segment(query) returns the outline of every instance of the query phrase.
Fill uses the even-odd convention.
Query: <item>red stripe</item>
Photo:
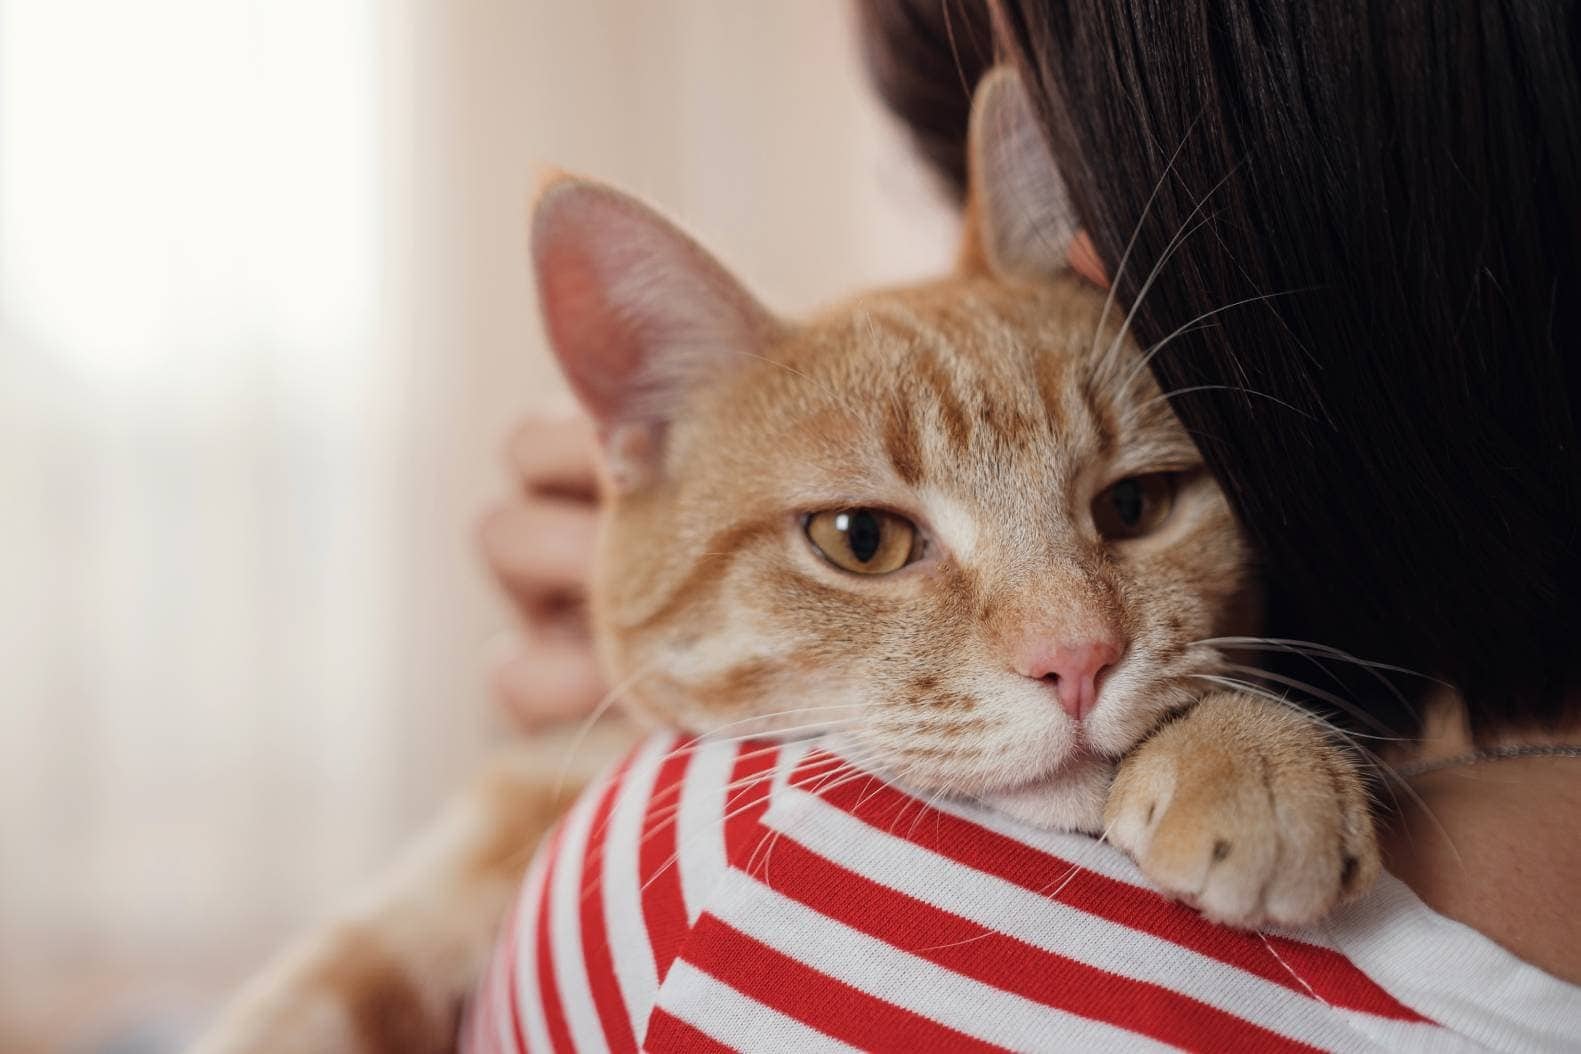
[[[657,1007],[650,1016],[644,1049],[652,1054],[734,1054],[734,1049],[716,1040],[689,1023]]]
[[[939,810],[874,779],[837,783],[819,798],[874,827],[981,872],[987,873],[1085,912],[1161,938],[1257,976],[1309,998],[1313,996],[1330,1005],[1400,1021],[1427,1022],[1425,1018],[1401,1004],[1338,952],[1284,937],[1250,934],[1211,923],[1195,912],[1155,892],[1096,873],[987,828]],[[798,767],[794,780],[813,762],[812,771],[820,771],[828,756],[815,752]],[[1063,876],[1051,892],[1051,876]],[[919,809],[928,822],[917,822]]]
[[[1191,1049],[1217,1049],[1310,1051],[1314,1049],[1160,984],[1126,978],[992,930],[877,883],[821,857],[785,834],[777,840],[773,888],[810,908],[902,951],[993,987],[1054,1008],[1144,1034],[1171,1045]]]
[[[693,754],[692,743],[682,741],[674,747],[659,769],[645,812],[639,849],[639,876],[642,892],[642,909],[658,978],[661,983],[687,934],[688,921],[676,855],[677,849],[676,821],[680,795],[684,792],[684,780]]]
[[[686,952],[688,962],[757,1002],[773,1008],[825,1034],[862,1049],[916,1052],[935,1051],[963,1054],[974,1051],[999,1051],[1005,1049],[986,1043],[937,1022],[870,995],[810,967],[730,927],[707,912],[699,918]]]
[[[778,761],[777,745],[753,741],[741,744],[732,771],[726,800],[725,841],[727,858],[732,865],[748,868],[767,832],[760,822],[768,807],[773,775]]]
[[[555,871],[560,861],[560,850],[564,829],[562,825],[556,832],[545,861],[545,875],[536,915],[536,961],[541,1003],[552,1048],[556,1051],[573,1051],[574,1047],[566,1020],[556,979],[550,943],[550,917],[549,908],[550,892]]]
[[[613,1054],[635,1054],[636,1042],[615,971],[610,950],[602,887],[603,854],[608,824],[616,796],[621,789],[631,760],[629,755],[611,776],[593,815],[590,838],[583,857],[580,916],[582,946],[591,996],[601,1022],[606,1040]]]

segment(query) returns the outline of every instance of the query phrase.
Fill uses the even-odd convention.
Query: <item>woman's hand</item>
[[[493,674],[495,693],[516,720],[529,727],[585,716],[606,692],[594,658],[587,622],[586,600],[598,496],[593,428],[584,418],[536,418],[523,424],[511,438],[508,449],[509,468],[518,486],[514,495],[486,513],[480,525],[480,544],[488,567],[519,614],[523,630]]]

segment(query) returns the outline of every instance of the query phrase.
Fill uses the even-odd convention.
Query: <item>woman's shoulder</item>
[[[1367,948],[1356,944],[1370,917],[1348,914],[1334,933],[1250,933],[1222,928],[1149,889],[1127,857],[1096,838],[1031,829],[985,809],[912,795],[816,744],[696,741],[660,735],[643,743],[582,798],[536,860],[469,1028],[478,1049],[562,1046],[691,1050],[719,1043],[738,1049],[920,1048],[951,1049],[1046,1047],[1051,1040],[1104,1050],[1144,1046],[1441,1049],[1476,1033],[1433,1013],[1416,986],[1374,973],[1372,959],[1417,937],[1376,932]],[[1408,906],[1389,901],[1381,909],[1386,922]]]

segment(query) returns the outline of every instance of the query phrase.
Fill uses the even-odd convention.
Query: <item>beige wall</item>
[[[559,164],[636,190],[681,218],[776,307],[799,310],[857,285],[937,270],[950,255],[951,221],[866,93],[839,0],[577,0],[294,0],[261,6],[234,0],[0,0],[0,495],[0,660],[0,1048],[51,1027],[88,1034],[159,1008],[200,1012],[211,992],[284,931],[311,919],[380,865],[495,734],[482,687],[490,638],[507,623],[475,565],[470,534],[474,514],[501,485],[496,452],[510,423],[560,394],[537,327],[522,243],[534,168]],[[114,21],[104,45],[83,46],[77,26]]]

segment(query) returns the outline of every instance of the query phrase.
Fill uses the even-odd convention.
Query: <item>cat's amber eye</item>
[[[1152,473],[1119,480],[1094,498],[1092,509],[1093,519],[1099,533],[1106,539],[1123,540],[1141,537],[1157,529],[1169,517],[1175,498],[1175,476],[1170,473]]]
[[[823,557],[840,569],[860,574],[881,575],[898,570],[918,558],[922,547],[916,526],[903,517],[880,509],[855,508],[820,512],[807,517],[804,528],[808,540]]]

